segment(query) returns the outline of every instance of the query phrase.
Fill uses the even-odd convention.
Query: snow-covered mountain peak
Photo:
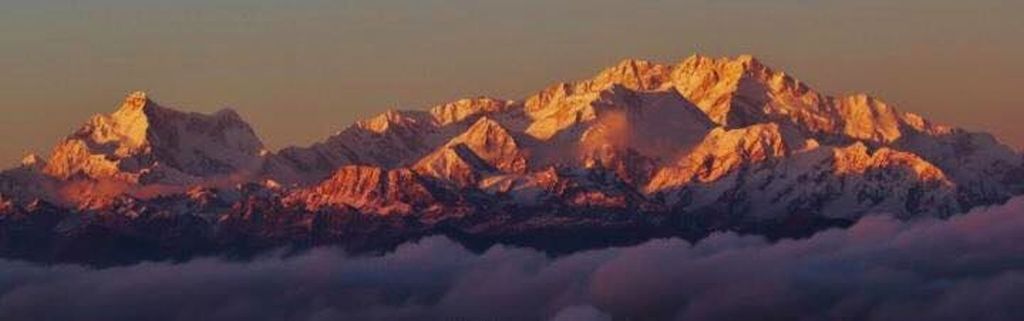
[[[833,169],[835,173],[842,175],[857,174],[862,174],[871,169],[904,168],[920,180],[926,182],[937,182],[951,187],[953,184],[941,169],[914,154],[884,147],[871,152],[868,147],[860,141],[849,146],[833,149],[834,159]]]
[[[903,135],[902,128],[905,116],[886,103],[867,94],[855,94],[836,99],[835,105],[843,123],[842,133],[852,138],[876,142],[892,142],[898,139]]]
[[[60,178],[68,178],[78,175],[93,179],[108,178],[136,183],[188,184],[209,176],[220,175],[230,175],[257,170],[261,161],[259,155],[264,146],[250,127],[234,111],[226,110],[210,115],[183,112],[159,106],[143,92],[135,92],[128,95],[118,109],[112,114],[95,116],[77,131],[55,147],[45,170],[48,174]]]
[[[804,141],[794,133],[787,133],[778,124],[766,123],[731,130],[721,127],[715,128],[709,132],[702,142],[691,151],[685,154],[677,161],[659,170],[654,176],[646,189],[650,194],[668,189],[680,188],[688,184],[714,182],[746,166],[787,156],[794,150],[802,150]]]
[[[853,205],[861,210],[887,209],[904,213],[928,212],[927,206],[937,205],[935,213],[949,213],[952,208],[999,201],[1022,191],[1022,184],[1013,184],[1016,173],[1023,173],[1020,156],[988,136],[934,124],[918,115],[900,112],[880,99],[861,94],[832,97],[818,93],[795,78],[771,68],[750,55],[729,58],[691,57],[674,66],[642,60],[625,60],[587,79],[553,85],[520,102],[486,97],[463,99],[417,111],[391,110],[351,125],[321,143],[266,153],[248,125],[231,109],[207,115],[162,108],[142,92],[129,95],[115,113],[97,116],[59,145],[49,161],[33,163],[58,180],[113,179],[133,184],[199,185],[228,178],[244,182],[281,181],[277,188],[264,187],[271,194],[303,190],[295,199],[320,204],[343,205],[374,212],[416,212],[418,208],[446,209],[456,197],[488,192],[487,206],[509,201],[506,197],[532,205],[549,204],[628,207],[697,210],[713,213],[786,213],[794,208],[818,213]],[[843,193],[871,196],[850,200]],[[524,199],[542,193],[544,201]],[[927,200],[909,207],[907,200]],[[717,204],[738,204],[733,208],[719,208]],[[418,199],[394,199],[413,195]]]
[[[46,160],[40,156],[34,153],[30,153],[22,158],[20,164],[22,168],[34,170],[40,170],[46,167]]]
[[[427,120],[421,112],[400,111],[391,109],[369,119],[358,121],[355,126],[378,134],[382,134],[396,128],[407,129],[427,125]]]
[[[298,204],[299,206],[311,209],[318,209],[326,207],[342,208],[349,207],[365,213],[371,213],[379,215],[399,215],[415,213],[436,202],[435,198],[430,188],[424,184],[417,174],[408,169],[385,170],[379,167],[350,165],[342,167],[329,178],[316,186],[292,194],[285,202]]]
[[[695,54],[686,58],[673,69],[695,70],[700,69],[717,69],[732,74],[740,74],[744,73],[757,74],[770,74],[775,72],[758,58],[749,54],[742,54],[735,57],[712,57],[700,54]]]
[[[634,90],[643,91],[660,89],[670,82],[672,67],[644,60],[630,59],[625,59],[615,66],[604,70],[595,77],[586,83],[591,88],[595,90],[599,90],[614,84],[621,85]]]
[[[515,145],[510,134],[501,124],[489,117],[483,116],[472,125],[462,134],[454,139],[460,142],[484,145],[507,144]]]
[[[528,156],[520,147],[511,133],[499,123],[488,117],[484,116],[479,119],[463,133],[455,137],[435,151],[427,155],[412,167],[419,173],[464,185],[476,183],[483,175],[494,172],[517,173],[525,173],[528,169]]]
[[[140,111],[150,103],[148,95],[145,91],[134,91],[125,96],[121,106],[118,111],[119,112],[127,113],[131,112]]]
[[[675,68],[673,79],[677,90],[704,110],[712,120],[721,125],[733,127],[740,127],[764,121],[777,115],[801,119],[814,118],[820,113],[819,106],[824,97],[813,91],[801,82],[781,72],[776,72],[751,56],[745,55],[734,59],[728,58],[710,58],[702,56],[694,56],[687,59]]]
[[[439,125],[443,126],[463,121],[475,116],[504,112],[514,107],[515,103],[511,101],[501,100],[489,97],[478,97],[472,98],[461,99],[454,102],[437,106],[429,111]]]
[[[89,133],[91,139],[99,143],[117,142],[125,148],[142,148],[147,142],[147,132],[150,126],[150,114],[154,113],[157,106],[149,100],[145,92],[137,91],[126,96],[121,105],[116,111],[108,115],[96,115],[90,121],[79,133]],[[122,152],[131,152],[127,149]]]
[[[624,236],[704,235],[717,230],[755,231],[773,234],[804,233],[844,224],[873,213],[892,213],[900,217],[947,216],[975,206],[999,203],[1024,192],[1024,159],[990,135],[936,124],[865,94],[827,96],[750,56],[719,58],[692,56],[676,66],[628,59],[587,79],[550,86],[520,102],[483,97],[459,100],[421,111],[390,111],[355,123],[320,143],[268,153],[238,113],[228,109],[209,114],[189,113],[161,107],[143,92],[129,94],[113,113],[95,117],[61,142],[48,160],[29,155],[22,166],[0,172],[0,231],[32,231],[27,243],[52,236],[55,244],[98,244],[103,249],[111,240],[136,239],[167,249],[198,244],[258,244],[277,246],[279,239],[314,245],[334,241],[382,243],[440,233],[481,240],[545,240],[554,235],[602,240]]]

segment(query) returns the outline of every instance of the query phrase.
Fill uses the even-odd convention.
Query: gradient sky
[[[14,164],[26,151],[47,154],[50,147],[93,114],[111,112],[128,91],[147,90],[159,103],[185,110],[210,111],[225,107],[235,108],[251,123],[270,148],[317,142],[357,120],[390,108],[420,109],[466,96],[488,95],[516,100],[555,82],[582,79],[626,57],[674,63],[693,53],[733,56],[747,52],[827,93],[869,92],[898,106],[936,120],[994,133],[1016,148],[1024,144],[1024,95],[1019,92],[1024,79],[1024,0],[678,0],[674,1],[444,0],[276,1],[264,0],[2,0],[0,12],[0,133],[7,141],[0,145],[0,164]]]

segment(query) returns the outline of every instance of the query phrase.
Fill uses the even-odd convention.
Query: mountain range
[[[96,116],[57,144],[48,158],[29,154],[20,166],[0,172],[0,251],[4,255],[51,261],[69,260],[102,262],[127,258],[186,257],[202,253],[240,252],[289,245],[338,244],[354,251],[378,249],[427,235],[444,234],[474,245],[505,241],[559,252],[666,236],[700,237],[719,230],[745,231],[777,237],[800,236],[825,228],[850,224],[866,214],[885,213],[902,218],[951,216],[976,206],[1000,203],[1024,191],[1024,157],[991,135],[938,124],[863,93],[830,97],[750,56],[715,58],[694,55],[675,65],[628,59],[586,80],[552,85],[522,100],[471,97],[425,110],[393,110],[356,123],[312,146],[268,150],[240,114],[228,109],[209,114],[190,113],[164,107],[143,92],[130,93],[114,113]]]

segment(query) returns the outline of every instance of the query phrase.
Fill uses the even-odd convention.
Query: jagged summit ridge
[[[712,221],[722,226],[760,220],[783,220],[794,215],[849,219],[871,212],[942,216],[977,205],[994,203],[1021,192],[1021,156],[989,136],[933,123],[918,115],[900,112],[893,106],[868,95],[829,96],[751,56],[716,58],[694,55],[674,65],[627,59],[584,80],[555,84],[521,100],[480,97],[463,99],[422,110],[391,110],[354,123],[319,143],[268,152],[240,115],[229,109],[210,114],[186,113],[161,106],[144,93],[131,93],[114,113],[96,116],[58,145],[49,159],[34,158],[18,169],[6,173],[7,182],[45,181],[59,188],[76,182],[113,180],[131,186],[166,185],[199,188],[213,195],[186,200],[217,198],[237,209],[253,201],[303,213],[347,212],[407,216],[434,222],[466,216],[481,220],[533,213],[556,216],[571,212],[598,221],[619,215],[648,218],[679,217]],[[92,211],[149,201],[138,193],[112,201],[89,200]],[[249,192],[258,200],[239,198]]]
[[[541,110],[553,100],[566,96],[583,96],[588,93],[600,92],[613,86],[622,86],[635,91],[657,91],[674,90],[701,109],[716,124],[727,127],[741,127],[762,122],[791,122],[811,134],[834,135],[856,140],[861,139],[887,143],[895,140],[907,129],[932,132],[946,130],[941,127],[921,120],[920,116],[898,112],[877,98],[862,94],[832,97],[817,92],[798,79],[769,67],[752,55],[742,55],[735,58],[714,58],[694,54],[675,65],[665,65],[644,60],[626,59],[615,66],[602,71],[594,78],[576,83],[564,83],[549,87],[526,102],[531,110]]]
[[[532,181],[530,172],[544,171],[551,166],[610,172],[633,189],[661,198],[666,190],[682,193],[661,200],[670,204],[690,200],[698,185],[719,185],[723,189],[735,175],[758,167],[791,166],[798,159],[857,144],[867,146],[869,156],[876,149],[916,155],[916,163],[882,162],[884,166],[928,167],[930,175],[910,175],[902,178],[913,181],[941,177],[948,183],[943,189],[962,206],[969,206],[978,194],[995,201],[1016,193],[1019,187],[1003,183],[1009,167],[994,175],[964,174],[960,167],[1014,163],[1005,146],[975,138],[974,134],[931,123],[918,115],[901,112],[877,98],[862,94],[834,97],[815,92],[810,86],[783,72],[776,71],[754,57],[716,58],[694,55],[673,66],[630,58],[583,81],[554,84],[520,103],[492,98],[466,99],[436,107],[428,112],[386,113],[379,117],[396,129],[380,133],[395,144],[381,148],[406,161],[377,162],[364,158],[351,163],[389,168],[413,167],[419,174],[462,186],[494,186],[494,182]],[[526,170],[497,171],[475,150],[453,142],[473,131],[478,119],[485,119],[516,144],[514,150],[525,159]],[[975,156],[955,157],[945,151],[965,140],[977,143]],[[850,167],[841,158],[817,166]],[[973,187],[959,185],[1000,186],[966,193]],[[907,208],[885,203],[898,212]],[[360,147],[350,141],[351,150],[358,151]],[[826,174],[839,175],[838,170]]]
[[[674,65],[627,59],[587,79],[556,84],[518,101],[477,96],[421,110],[391,110],[352,124],[317,144],[269,152],[239,115],[230,109],[209,114],[189,113],[163,107],[143,92],[132,93],[110,114],[96,116],[58,144],[49,158],[28,156],[21,166],[0,172],[0,239],[0,250],[38,256],[80,254],[80,248],[106,248],[131,239],[130,251],[152,244],[152,252],[176,254],[253,247],[330,244],[377,246],[440,233],[468,240],[535,243],[544,246],[603,246],[614,240],[672,236],[697,237],[718,230],[740,230],[784,238],[847,224],[871,213],[888,213],[900,217],[946,217],[975,206],[997,203],[1024,192],[1024,158],[989,135],[937,124],[864,94],[829,96],[751,56],[716,58],[694,55]]]

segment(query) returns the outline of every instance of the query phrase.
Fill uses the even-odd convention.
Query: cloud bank
[[[210,258],[181,263],[144,263],[132,266],[98,269],[75,266],[40,266],[22,262],[0,261],[0,320],[611,320],[615,319],[674,320],[1024,320],[1024,210],[1024,197],[1000,206],[981,209],[945,221],[933,220],[902,222],[883,216],[868,217],[846,230],[830,230],[806,239],[770,243],[759,237],[717,234],[694,245],[681,240],[655,240],[635,247],[588,251],[554,259],[530,250],[498,247],[477,255],[444,238],[432,238],[401,246],[396,252],[380,257],[349,257],[336,249],[324,248],[293,256],[273,255],[247,262],[231,262]]]

